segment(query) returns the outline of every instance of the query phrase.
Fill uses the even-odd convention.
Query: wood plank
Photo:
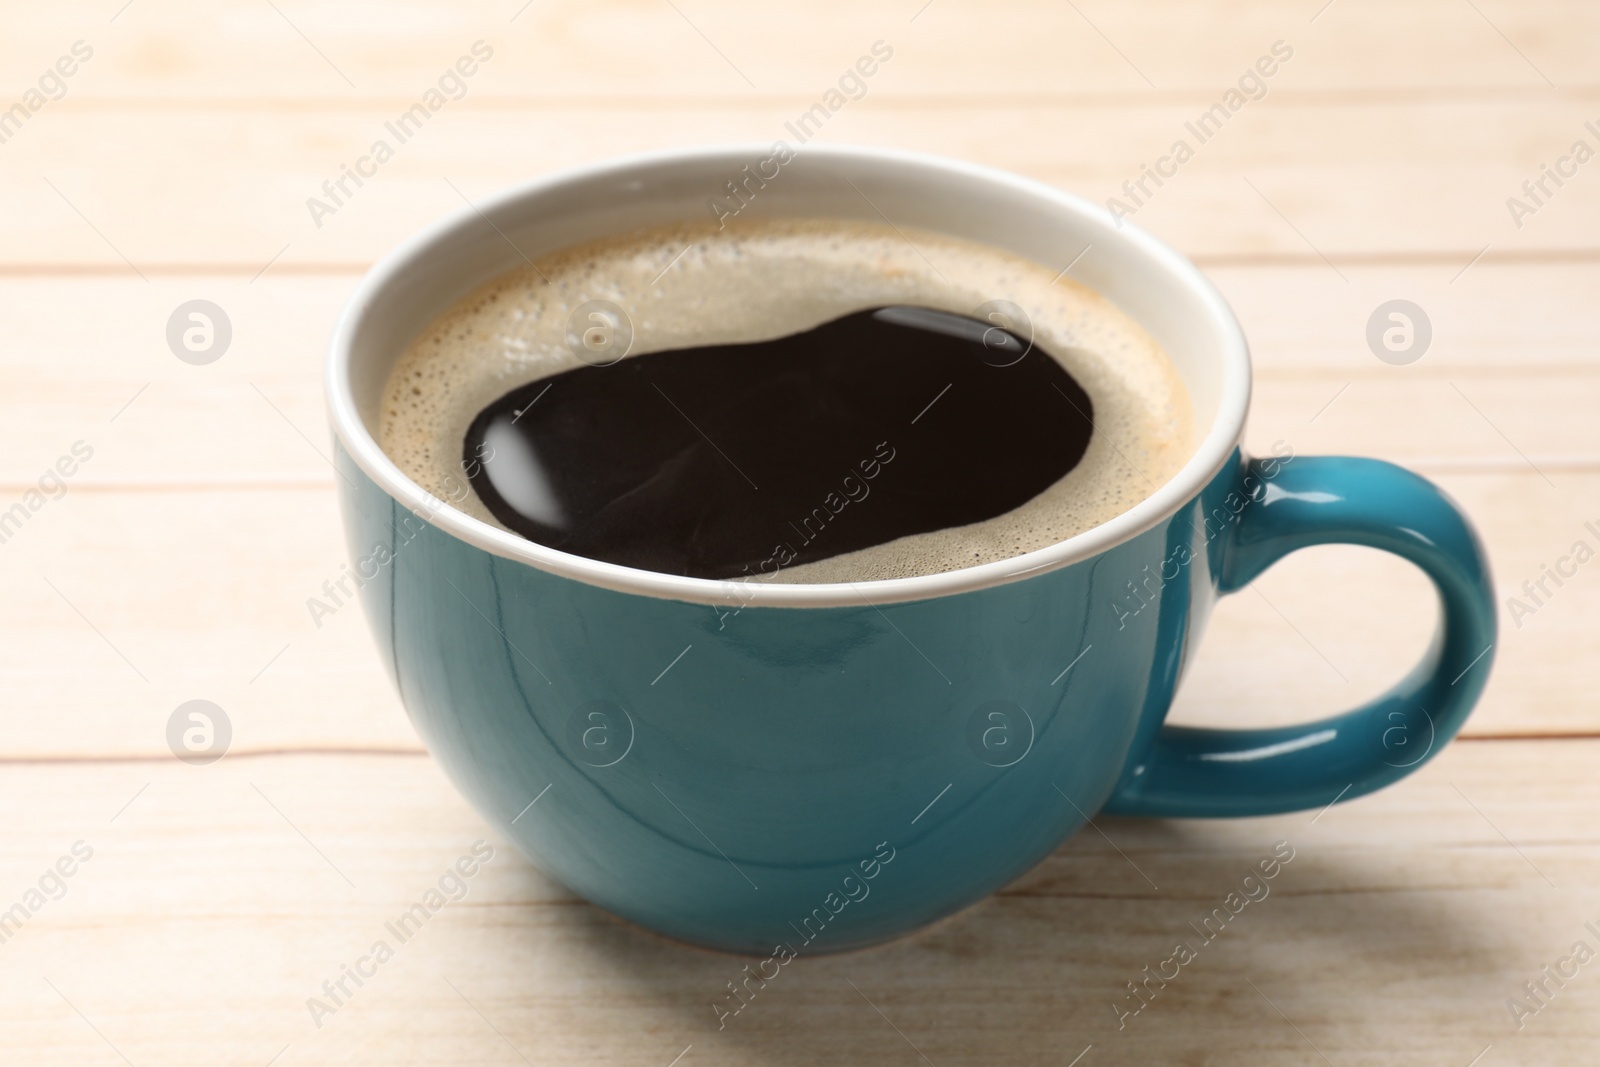
[[[96,451],[73,484],[247,484],[260,481],[331,485],[330,442],[322,396],[322,366],[338,312],[355,285],[355,276],[319,277],[214,278],[190,276],[146,283],[130,278],[0,279],[0,314],[8,324],[8,343],[0,353],[0,369],[10,386],[0,401],[0,485],[28,484],[80,439]],[[179,361],[166,342],[166,323],[177,307],[193,299],[207,299],[224,308],[233,337],[219,361],[199,367]]]
[[[511,109],[482,107],[470,97],[435,117],[330,217],[313,219],[306,202],[386,134],[394,108],[296,109],[249,119],[202,107],[158,106],[136,112],[77,105],[69,98],[8,143],[0,193],[15,208],[0,224],[0,263],[12,266],[96,264],[135,272],[209,263],[253,275],[280,254],[279,266],[367,263],[461,203],[554,169],[642,150],[737,139],[773,142],[796,113],[793,105],[736,102],[643,112],[627,101]],[[1561,97],[1520,101],[1423,100],[1401,103],[1300,103],[1270,97],[1237,115],[1161,188],[1145,185],[1152,198],[1133,218],[1192,256],[1276,256],[1309,263],[1384,255],[1430,256],[1448,278],[1489,245],[1488,256],[1574,254],[1595,257],[1600,201],[1582,191],[1592,178],[1583,171],[1518,228],[1506,200],[1571,146],[1595,111],[1593,101]],[[921,150],[990,163],[1104,201],[1170,149],[1204,102],[1029,107],[953,101],[910,107],[882,107],[870,96],[828,120],[827,139]]]
[[[308,490],[108,493],[72,492],[46,505],[4,544],[0,557],[0,676],[8,696],[0,712],[8,755],[146,756],[167,751],[166,722],[178,705],[194,698],[216,702],[231,720],[235,748],[253,750],[303,747],[420,748],[384,670],[360,609],[347,601],[330,616],[313,619],[306,600],[328,597],[322,583],[339,579],[347,556],[331,487]]]
[[[1542,469],[1556,471],[1600,460],[1591,413],[1600,407],[1600,313],[1590,295],[1600,283],[1600,264],[1558,264],[1539,267],[1479,264],[1452,286],[1445,274],[1389,267],[1351,268],[1348,286],[1322,267],[1226,267],[1209,271],[1236,309],[1252,343],[1257,379],[1249,443],[1260,451],[1283,438],[1301,452],[1372,454],[1434,470],[1477,464],[1477,469],[1526,467],[1518,449]],[[0,278],[0,314],[8,328],[0,368],[11,388],[0,393],[0,488],[15,495],[80,439],[96,450],[75,485],[331,484],[320,375],[328,338],[356,278],[269,274],[254,282],[242,277],[160,276],[149,283],[118,276]],[[1398,295],[1416,301],[1430,315],[1435,339],[1421,360],[1409,366],[1386,366],[1366,347],[1366,323],[1376,306]],[[230,349],[218,362],[198,368],[178,361],[165,343],[165,322],[179,304],[200,297],[223,306],[234,332]]]
[[[214,701],[229,715],[239,749],[418,747],[358,608],[342,608],[318,627],[306,605],[346,560],[334,494],[330,488],[72,491],[36,514],[0,551],[0,685],[9,696],[0,711],[8,754],[18,756],[154,756],[166,751],[165,723],[178,704],[197,697]],[[1331,547],[1308,550],[1267,573],[1251,590],[1223,601],[1174,712],[1178,721],[1238,726],[1288,723],[1348,709],[1388,688],[1417,660],[1434,625],[1433,595],[1419,574],[1405,564],[1369,550]],[[1591,624],[1600,608],[1600,577],[1591,565],[1535,603],[1521,589],[1583,540],[1595,551],[1600,540],[1583,522],[1600,523],[1600,474],[1555,474],[1556,490],[1530,474],[1511,471],[1486,474],[1444,473],[1437,479],[1466,507],[1483,533],[1499,583],[1502,633],[1490,688],[1467,729],[1474,734],[1600,733],[1590,680],[1572,667],[1600,658],[1600,636]],[[1505,598],[1515,595],[1534,611],[1513,613]]]
[[[1600,29],[1592,7],[1570,0],[1520,5],[1484,3],[1482,17],[1466,6],[1345,0],[1326,13],[1304,3],[1166,2],[1134,9],[1101,0],[1066,6],[1039,0],[995,7],[833,0],[752,18],[747,7],[715,0],[665,4],[526,5],[523,0],[435,5],[415,1],[386,5],[381,19],[359,4],[295,2],[231,10],[191,0],[117,12],[117,4],[66,2],[20,22],[0,47],[0,67],[18,74],[40,72],[79,37],[93,46],[96,55],[70,83],[73,97],[137,102],[152,99],[327,101],[415,97],[476,38],[493,45],[496,57],[474,81],[472,92],[522,98],[705,95],[728,99],[778,93],[818,95],[876,39],[895,46],[894,76],[880,87],[885,94],[983,96],[1025,93],[1132,96],[1174,90],[1220,92],[1277,39],[1297,48],[1291,85],[1321,89],[1549,90],[1540,72],[1565,89],[1595,83],[1582,41]]]
[[[1241,266],[1202,262],[1201,266],[1227,299],[1247,332],[1258,382],[1315,376],[1338,384],[1359,378],[1375,385],[1433,379],[1453,380],[1469,391],[1480,375],[1511,369],[1522,375],[1546,375],[1565,371],[1586,372],[1600,366],[1594,339],[1600,338],[1600,309],[1588,296],[1600,283],[1600,265],[1589,263],[1479,262],[1457,278],[1461,265],[1406,265],[1341,267],[1350,280],[1344,283],[1325,266]],[[1424,309],[1433,335],[1429,348],[1410,366],[1387,366],[1375,357],[1365,338],[1368,322],[1380,305],[1395,299],[1407,299]]]
[[[171,389],[154,384],[113,424],[102,417],[143,389],[141,382],[37,389],[35,403],[0,435],[18,442],[1,485],[15,497],[78,440],[97,450],[81,484],[187,485],[244,484],[255,481],[329,485],[328,447],[318,387],[305,380],[279,386],[265,376],[238,384],[190,381]],[[1597,460],[1588,414],[1600,401],[1600,377],[1588,374],[1529,379],[1511,371],[1457,382],[1423,377],[1397,382],[1352,376],[1305,382],[1264,381],[1258,385],[1246,445],[1260,455],[1276,441],[1287,441],[1300,454],[1370,454],[1430,471],[1514,467],[1552,476],[1562,470],[1593,470]],[[1419,411],[1429,411],[1435,423],[1411,422]],[[173,408],[184,414],[176,423],[161,420]],[[93,403],[100,418],[86,417],[83,408]]]
[[[97,450],[67,492],[6,547],[7,576],[18,589],[6,659],[17,703],[11,734],[24,753],[56,753],[61,738],[48,721],[60,672],[40,664],[77,663],[71,706],[100,725],[74,741],[73,752],[159,751],[163,718],[180,701],[204,694],[243,715],[241,746],[415,744],[354,614],[315,631],[303,606],[344,559],[327,470],[318,373],[323,343],[349,278],[267,278],[252,286],[242,279],[161,279],[149,285],[112,278],[8,280],[0,289],[13,341],[0,358],[14,390],[0,399],[9,501],[80,438]],[[1359,297],[1321,301],[1329,285],[1317,270],[1231,269],[1219,279],[1252,330],[1265,329],[1251,443],[1258,451],[1280,437],[1300,450],[1372,454],[1420,465],[1458,495],[1483,526],[1500,579],[1510,596],[1566,552],[1598,515],[1592,432],[1592,266],[1479,267],[1461,283],[1475,288],[1395,289],[1397,273],[1374,267],[1355,276],[1369,299],[1404,291],[1438,310],[1439,340],[1426,359],[1411,367],[1382,366],[1363,348]],[[1177,714],[1233,722],[1286,721],[1344,707],[1382,688],[1411,662],[1428,627],[1428,597],[1409,568],[1352,554],[1346,564],[1293,560],[1260,585],[1281,612],[1252,597],[1227,601]],[[1510,616],[1495,687],[1471,729],[1490,732],[1593,729],[1584,683],[1564,667],[1593,658],[1588,579],[1585,574],[1519,631]],[[236,347],[221,362],[197,369],[174,360],[160,337],[167,311],[196,294],[220,300],[236,317]],[[156,684],[138,718],[111,714],[145,684],[36,579],[81,571],[92,558],[104,563],[86,587],[116,591],[126,571],[149,578],[136,595],[82,605]],[[302,684],[339,693],[348,712],[327,723],[301,704],[277,711],[272,701]],[[164,626],[148,626],[149,603],[210,604],[212,609]],[[1497,368],[1507,340],[1521,336],[1536,377]],[[196,530],[201,556],[172,556],[169,529]],[[99,554],[111,530],[120,531],[136,567]],[[1252,686],[1237,663],[1260,662],[1270,685]],[[219,574],[231,580],[228,609],[210,589]],[[1364,591],[1357,604],[1328,603],[1346,588]],[[286,644],[291,647],[257,683],[248,681]],[[105,496],[96,491],[142,487],[160,492]],[[239,489],[181,500],[184,489]],[[1531,455],[1554,485],[1526,465],[1516,448]],[[63,590],[78,603],[83,586]]]
[[[175,765],[11,767],[0,787],[0,809],[12,834],[0,866],[8,904],[80,839],[94,854],[7,944],[0,1008],[10,1058],[36,1065],[130,1062],[138,1064],[296,1063],[671,1063],[787,1063],[920,1062],[911,1044],[933,1063],[1064,1064],[1093,1044],[1084,1062],[1298,1063],[1463,1065],[1490,1044],[1500,1062],[1588,1064],[1600,988],[1587,966],[1518,1031],[1504,1002],[1581,939],[1593,948],[1598,841],[1587,813],[1598,742],[1457,743],[1406,783],[1323,813],[1218,822],[1103,820],[1101,835],[1083,832],[1002,893],[931,930],[885,947],[834,957],[800,957],[720,1032],[711,1005],[745,961],[668,943],[609,918],[537,873],[471,813],[428,760],[310,757],[227,761],[202,769]],[[496,848],[460,903],[447,906],[318,1030],[305,1005],[481,837]],[[1280,840],[1294,850],[1263,898],[1251,904],[1119,1033],[1112,1004],[1146,965],[1157,966]]]

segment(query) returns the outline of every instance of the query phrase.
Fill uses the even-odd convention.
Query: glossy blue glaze
[[[1481,542],[1457,505],[1429,481],[1394,464],[1363,458],[1310,457],[1287,463],[1242,514],[1229,540],[1217,590],[1225,595],[1243,588],[1277,560],[1298,549],[1325,543],[1357,544],[1389,551],[1416,564],[1434,583],[1440,597],[1442,625],[1422,662],[1389,692],[1359,709],[1326,719],[1277,729],[1227,730],[1168,727],[1160,731],[1153,745],[1132,763],[1106,809],[1115,813],[1172,816],[1242,816],[1304,809],[1361,796],[1406,776],[1458,733],[1487,682],[1497,630],[1490,575]]]
[[[608,590],[491,554],[410,515],[339,450],[349,547],[368,575],[361,592],[388,666],[416,728],[449,775],[495,828],[576,893],[636,923],[690,942],[767,956],[780,942],[802,955],[861,946],[900,935],[975,902],[1025,872],[1100,809],[1170,816],[1242,815],[1318,806],[1377,788],[1409,772],[1458,730],[1488,675],[1495,620],[1482,550],[1458,510],[1430,483],[1390,465],[1358,459],[1234,460],[1174,516],[1091,559],[976,591],[883,606],[725,608]],[[1432,654],[1394,694],[1341,718],[1273,731],[1176,730],[1161,726],[1210,606],[1292,549],[1330,540],[1373,545],[1412,559],[1438,583],[1446,624]]]

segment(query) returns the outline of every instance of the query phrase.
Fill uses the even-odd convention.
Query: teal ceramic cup
[[[1318,807],[1370,793],[1410,773],[1459,731],[1489,674],[1496,626],[1485,554],[1459,507],[1424,478],[1373,459],[1241,454],[1251,375],[1246,341],[1223,298],[1187,260],[1131,225],[1115,226],[1101,207],[1032,181],[971,164],[884,150],[806,145],[759,189],[751,213],[892,222],[989,244],[1069,271],[1131,314],[1169,352],[1193,401],[1200,440],[1188,465],[1136,507],[1085,534],[1015,558],[936,575],[849,584],[738,584],[641,571],[554,551],[478,521],[409,481],[375,443],[379,400],[388,372],[411,338],[463,293],[537,255],[610,234],[702,217],[729,180],[774,155],[771,147],[744,145],[641,156],[544,177],[461,212],[407,243],[368,274],[346,310],[332,344],[327,385],[348,543],[381,655],[419,734],[462,793],[542,870],[597,905],[649,929],[702,945],[771,957],[834,951],[891,939],[959,910],[1023,874],[1098,811],[1161,817],[1247,816]],[[1382,698],[1340,716],[1274,729],[1178,728],[1163,723],[1212,606],[1289,552],[1323,542],[1374,546],[1412,561],[1435,583],[1442,605],[1440,629],[1421,663]]]

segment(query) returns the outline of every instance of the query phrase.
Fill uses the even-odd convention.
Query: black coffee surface
[[[1020,336],[965,316],[910,306],[861,311],[777,340],[668,350],[573,370],[515,389],[480,412],[463,442],[466,469],[480,498],[499,521],[532,541],[586,557],[664,573],[719,579],[773,572],[901,538],[995,518],[1029,501],[1076,466],[1093,432],[1091,399],[1061,365]]]

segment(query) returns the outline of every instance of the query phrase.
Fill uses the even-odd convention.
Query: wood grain
[[[241,749],[417,746],[357,608],[350,604],[319,620],[306,607],[347,560],[332,487],[212,490],[76,491],[42,509],[0,552],[0,673],[9,695],[0,713],[11,755],[158,755],[165,750],[165,721],[179,702],[212,699],[230,714]],[[1369,549],[1325,547],[1295,555],[1219,607],[1175,710],[1177,720],[1236,726],[1287,723],[1350,708],[1391,686],[1421,655],[1435,623],[1434,596],[1418,571]],[[1600,609],[1600,585],[1588,566],[1529,614],[1515,619],[1504,601],[1512,595],[1535,607],[1520,588],[1582,540],[1600,548],[1584,519],[1600,524],[1600,475],[1556,475],[1558,490],[1520,472],[1465,474],[1445,471],[1437,478],[1478,520],[1502,585],[1501,634],[1491,686],[1466,729],[1469,735],[1600,733],[1600,723],[1582,665],[1600,655],[1592,620]],[[102,551],[109,531],[116,531],[117,553]]]
[[[1600,574],[1588,565],[1517,619],[1505,604],[1600,524],[1600,309],[1600,174],[1585,166],[1518,227],[1505,202],[1600,121],[1600,86],[1591,55],[1600,9],[1574,0],[1270,0],[845,2],[753,7],[722,0],[335,4],[71,0],[12,12],[0,41],[1,113],[80,39],[95,53],[0,148],[0,512],[78,442],[94,451],[54,498],[0,545],[1,910],[18,901],[77,840],[94,854],[0,951],[0,1061],[9,1064],[814,1064],[1457,1064],[1590,1064],[1600,987],[1590,963],[1518,1030],[1505,1003],[1581,938],[1599,950],[1594,788]],[[827,139],[932,151],[1010,168],[1104,203],[1280,39],[1295,55],[1133,218],[1206,267],[1246,325],[1257,369],[1248,445],[1386,457],[1431,475],[1475,516],[1502,596],[1496,672],[1464,738],[1398,787],[1321,813],[1221,822],[1101,820],[1001,894],[913,939],[842,957],[801,959],[721,1032],[710,1006],[743,961],[665,942],[601,913],[543,877],[487,829],[422,751],[353,606],[315,626],[304,604],[344,561],[321,397],[321,360],[334,319],[361,271],[420,226],[506,185],[573,164],[656,147],[781,136],[878,39],[895,53],[824,129]],[[1173,713],[1176,722],[1264,726],[1333,712],[1380,693],[1420,655],[1436,609],[1419,573],[1374,551],[1325,547],[1294,556],[1221,604]],[[453,903],[319,1029],[305,1003],[481,837],[497,855]],[[348,205],[316,227],[304,204],[479,39],[495,54]],[[1120,1031],[1112,1004],[1281,840],[1296,851],[1272,889]],[[195,697],[223,705],[235,729],[230,755],[208,768],[173,761],[163,734],[173,707]],[[162,337],[172,308],[194,297],[221,303],[235,327],[231,350],[206,368],[178,363]],[[1435,329],[1430,351],[1409,367],[1380,364],[1363,339],[1372,309],[1395,297],[1421,304]]]
[[[1305,1063],[1429,1065],[1467,1061],[1490,1043],[1504,1062],[1584,1062],[1600,988],[1587,968],[1518,1032],[1504,1002],[1580,938],[1594,946],[1596,838],[1587,809],[1598,742],[1458,743],[1411,780],[1325,813],[1218,822],[1104,820],[997,896],[923,934],[881,948],[834,957],[800,958],[719,1032],[711,1004],[744,961],[668,943],[608,917],[545,879],[485,828],[425,758],[326,757],[227,760],[203,769],[172,763],[11,768],[0,786],[0,812],[14,829],[0,864],[0,883],[17,896],[79,839],[94,855],[2,949],[0,1013],[11,1061],[42,1065],[118,1062],[108,1043],[135,1064],[265,1063],[288,1046],[280,1063],[648,1063],[665,1066],[692,1044],[684,1063],[921,1063],[973,1062],[1066,1063],[1092,1043],[1091,1063]],[[1281,840],[1294,856],[1268,888],[1121,1032],[1111,1004],[1191,930]],[[405,945],[383,929],[481,837],[497,850],[459,903],[448,905]],[[381,937],[396,956],[318,1029],[305,1002]]]
[[[1097,96],[1221,90],[1276,39],[1289,40],[1300,51],[1297,86],[1344,93],[1448,88],[1451,93],[1549,91],[1543,75],[1568,92],[1596,86],[1584,39],[1598,28],[1593,7],[1571,0],[1482,4],[1482,15],[1466,5],[1344,0],[1325,12],[1318,3],[1164,0],[1134,8],[1101,0],[1066,5],[1034,0],[1004,5],[828,0],[797,9],[752,9],[726,0],[564,6],[509,0],[439,5],[413,0],[385,5],[380,20],[355,5],[288,3],[223,9],[195,0],[119,10],[120,2],[75,0],[27,20],[0,45],[0,65],[20,73],[43,69],[75,39],[87,39],[97,51],[72,91],[122,104],[182,98],[234,107],[240,99],[290,102],[412,97],[476,38],[497,48],[482,91],[522,100],[624,99],[633,109],[695,96],[728,100],[785,93],[815,96],[875,38],[903,49],[889,93],[917,100],[931,95],[1005,97],[1019,94]]]
[[[1600,320],[1591,296],[1600,279],[1600,264],[1478,265],[1453,286],[1446,274],[1385,267],[1352,268],[1348,285],[1322,267],[1225,267],[1210,272],[1238,313],[1252,346],[1257,377],[1251,425],[1252,445],[1285,439],[1302,452],[1356,452],[1425,466],[1565,471],[1594,468],[1600,449],[1592,424],[1600,376],[1592,345]],[[75,485],[252,484],[263,481],[330,483],[320,367],[339,310],[355,284],[355,275],[223,277],[190,274],[144,282],[128,277],[75,275],[0,279],[0,303],[9,342],[0,349],[0,369],[16,387],[0,394],[0,487],[27,484],[80,437],[98,450]],[[1421,360],[1403,368],[1383,364],[1366,348],[1366,321],[1378,305],[1399,295],[1419,303],[1431,317],[1435,339]],[[219,303],[232,321],[233,341],[227,354],[215,364],[196,368],[174,359],[164,339],[166,320],[178,304],[199,297]]]
[[[144,283],[105,276],[17,280],[0,287],[0,302],[15,341],[0,356],[17,389],[0,396],[0,489],[13,501],[79,439],[96,450],[65,491],[0,550],[0,670],[15,698],[0,710],[12,751],[34,755],[161,751],[163,719],[179,701],[205,695],[235,715],[243,747],[416,746],[355,611],[315,626],[305,605],[344,560],[321,404],[321,352],[351,277],[266,277],[256,281],[191,277]],[[1408,284],[1396,268],[1359,268],[1348,287],[1319,268],[1230,268],[1214,272],[1254,339],[1258,378],[1248,445],[1262,452],[1281,439],[1301,453],[1363,453],[1410,464],[1442,482],[1480,523],[1503,594],[1540,610],[1514,620],[1504,607],[1495,679],[1468,733],[1526,734],[1600,731],[1585,673],[1571,669],[1596,657],[1597,578],[1586,569],[1539,607],[1520,590],[1582,539],[1600,545],[1584,524],[1600,521],[1600,458],[1592,428],[1600,380],[1585,340],[1596,333],[1593,265],[1555,264],[1537,268],[1481,265],[1461,283]],[[1175,713],[1180,720],[1241,724],[1294,721],[1352,706],[1384,689],[1415,660],[1433,623],[1431,594],[1410,567],[1360,550],[1319,549],[1277,567],[1251,592],[1224,602]],[[1417,365],[1390,368],[1364,348],[1365,313],[1393,293],[1407,293],[1435,311],[1436,343]],[[235,321],[235,346],[219,363],[195,368],[173,359],[161,336],[169,308],[198,294],[223,303]],[[63,708],[95,729],[64,736],[48,709]],[[115,644],[114,650],[43,582],[48,577]],[[119,531],[119,553],[101,552],[108,531]],[[66,685],[52,665],[65,658],[74,668]],[[172,552],[172,530],[184,530],[184,551]]]
[[[147,273],[197,264],[224,265],[251,277],[281,253],[281,266],[368,263],[420,227],[478,197],[560,168],[638,151],[709,142],[790,140],[784,126],[813,101],[700,103],[643,112],[622,101],[504,108],[483,106],[470,96],[442,110],[359,190],[331,217],[313,218],[305,203],[373,146],[405,104],[230,112],[175,103],[154,104],[135,113],[66,100],[34,117],[5,147],[0,193],[13,205],[0,262],[21,266],[93,263]],[[1590,98],[1298,102],[1269,97],[1241,111],[1170,180],[1132,218],[1193,256],[1267,256],[1312,264],[1397,255],[1431,258],[1448,279],[1488,245],[1490,255],[1596,255],[1597,200],[1583,170],[1519,229],[1505,202],[1581,137],[1600,144],[1583,126],[1600,111]],[[826,139],[915,149],[993,164],[1063,187],[1102,204],[1185,135],[1185,125],[1216,100],[1021,105],[956,100],[916,106],[881,106],[871,95],[828,120]],[[153,155],[165,161],[159,169],[137,165]]]

